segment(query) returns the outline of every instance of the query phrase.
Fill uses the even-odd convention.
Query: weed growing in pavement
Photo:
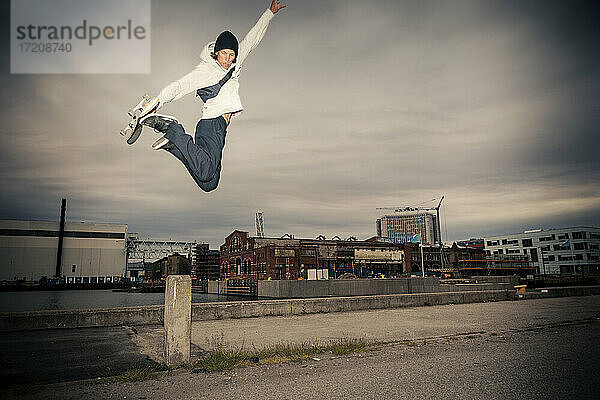
[[[138,368],[129,370],[122,374],[116,377],[119,381],[126,382],[136,382],[148,380],[157,378],[159,370],[159,368],[153,367],[144,367],[142,368]]]
[[[375,343],[371,343],[364,339],[343,338],[335,341],[329,345],[332,353],[336,355],[341,355],[359,352],[368,348],[375,345]]]
[[[223,316],[222,314],[215,311],[213,312],[213,316],[216,320],[220,320],[224,317]]]
[[[212,372],[230,370],[246,364],[250,357],[247,353],[241,350],[227,350],[222,349],[210,351],[207,355],[197,360],[194,366],[208,372]]]
[[[193,364],[193,368],[208,372],[224,371],[257,363],[270,364],[283,362],[307,360],[313,355],[329,353],[340,355],[363,351],[375,345],[375,344],[364,339],[346,338],[337,339],[326,342],[320,342],[316,341],[299,343],[281,343],[267,347],[250,351],[244,349],[243,345],[238,348],[229,348],[221,335],[221,339],[211,340],[212,348],[205,355],[201,357]]]

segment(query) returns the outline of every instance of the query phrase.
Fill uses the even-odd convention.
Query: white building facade
[[[532,266],[537,267],[537,273],[545,275],[577,275],[600,274],[600,228],[583,226],[544,230],[540,229],[526,231],[521,233],[493,236],[484,238],[485,249],[488,256],[508,254],[521,255],[526,255],[530,258]]]
[[[410,243],[414,235],[421,234],[424,244],[431,245],[438,243],[440,239],[439,225],[435,214],[423,211],[403,211],[388,215],[384,215],[377,219],[376,224],[378,237],[387,238],[396,243]]]
[[[65,277],[66,283],[102,283],[114,281],[124,276],[126,264],[126,241],[127,225],[78,222],[65,222],[61,269],[61,277]],[[10,220],[0,220],[0,280],[13,281],[17,280],[36,281],[43,277],[51,278],[55,276],[58,250],[59,222]]]

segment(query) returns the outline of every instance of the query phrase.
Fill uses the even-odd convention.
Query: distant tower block
[[[263,238],[264,236],[264,225],[263,212],[261,211],[257,211],[255,217],[255,221],[256,237]]]

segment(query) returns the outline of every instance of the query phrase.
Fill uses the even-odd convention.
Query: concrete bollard
[[[166,280],[164,318],[165,346],[164,352],[166,365],[175,367],[190,361],[191,341],[191,277],[187,275],[169,275]]]

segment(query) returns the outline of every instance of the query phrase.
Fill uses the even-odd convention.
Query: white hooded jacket
[[[202,119],[208,119],[215,118],[227,113],[241,112],[243,108],[239,94],[239,77],[244,60],[248,55],[261,41],[274,14],[268,8],[241,42],[236,57],[236,62],[226,71],[211,55],[214,49],[215,41],[208,43],[203,49],[200,55],[201,62],[191,72],[162,89],[158,96],[160,106],[182,97],[199,89],[218,83],[231,69],[235,68],[232,77],[225,83],[216,97],[207,100],[204,105]]]

